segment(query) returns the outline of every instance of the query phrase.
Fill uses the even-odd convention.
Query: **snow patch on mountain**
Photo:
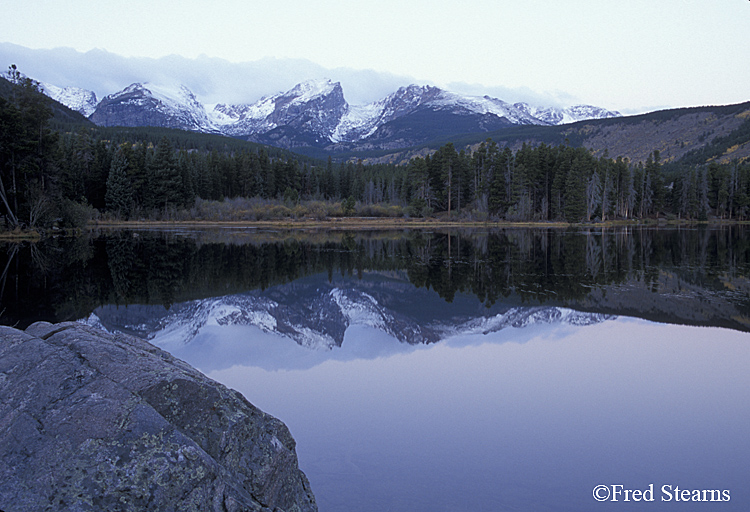
[[[213,132],[217,131],[207,114],[204,106],[186,86],[182,85],[162,85],[150,83],[144,84],[134,84],[136,88],[140,88],[144,93],[149,92],[158,103],[157,109],[167,115],[174,115],[184,119],[187,124],[193,124],[197,130],[202,131]]]
[[[252,104],[240,105],[218,104],[204,107],[187,88],[158,86],[153,84],[134,84],[117,94],[108,96],[110,100],[140,91],[142,96],[129,100],[145,106],[149,95],[158,101],[157,109],[163,113],[174,112],[191,121],[199,131],[219,132],[232,136],[249,136],[267,133],[280,127],[291,126],[333,143],[346,142],[357,142],[371,136],[377,129],[390,121],[424,108],[447,111],[460,115],[489,115],[516,124],[555,125],[587,119],[616,116],[620,114],[596,107],[580,105],[564,109],[534,107],[524,103],[511,104],[488,96],[471,96],[442,90],[436,87],[412,85],[401,88],[384,99],[365,105],[350,105],[345,101],[340,83],[325,79],[301,82],[288,91],[265,97]]]
[[[78,112],[87,117],[95,111],[98,101],[95,93],[91,91],[76,87],[59,87],[52,84],[45,83],[41,83],[42,91],[49,97],[73,110]]]
[[[568,124],[585,120],[617,117],[621,117],[621,113],[614,111],[610,111],[603,108],[589,105],[575,105],[567,108],[541,107],[534,106],[521,102],[513,105],[519,110],[550,125],[557,125]]]
[[[275,111],[274,97],[265,97],[251,105],[234,105],[218,104],[209,109],[209,117],[213,124],[223,133],[229,135],[244,135],[252,133],[269,131],[277,127],[276,123],[271,121],[270,117]]]
[[[338,86],[340,89],[340,83],[331,81],[329,78],[322,80],[309,80],[296,85],[293,89],[283,95],[291,98],[290,103],[299,105],[307,103],[316,99],[322,96],[326,96],[334,92]]]
[[[106,327],[99,316],[94,312],[87,317],[78,320],[79,323],[102,330],[106,332],[113,332]]]
[[[183,85],[170,85],[147,83],[134,83],[121,91],[107,96],[98,104],[90,119],[97,124],[105,126],[158,126],[212,133],[219,132],[209,118],[203,105],[189,89]]]
[[[468,113],[483,114],[491,114],[501,118],[506,118],[514,124],[542,124],[539,119],[532,116],[508,103],[498,99],[487,96],[480,97],[464,95],[445,91],[441,91],[439,97],[429,103],[429,105],[446,108],[464,108]]]
[[[275,130],[288,127],[305,141],[313,140],[320,144],[360,142],[376,133],[380,127],[396,119],[426,109],[461,116],[480,116],[480,126],[495,126],[497,121],[520,125],[558,125],[584,120],[621,116],[618,112],[588,105],[577,105],[566,108],[537,107],[524,103],[511,104],[489,96],[474,96],[446,91],[432,86],[408,85],[373,103],[362,105],[351,105],[346,102],[340,83],[325,79],[303,81],[287,91],[264,97],[252,104],[223,104],[203,105],[185,85],[170,85],[150,83],[135,83],[116,93],[107,96],[99,102],[93,92],[73,87],[63,88],[43,83],[44,92],[61,103],[84,114],[97,124],[108,126],[161,126],[256,139]]]
[[[382,111],[382,107],[380,101],[366,105],[349,105],[345,113],[331,134],[329,139],[333,142],[352,142],[369,137],[378,128],[378,124]]]
[[[96,94],[92,91],[73,86],[63,87],[44,82],[32,81],[38,85],[42,93],[72,110],[76,111],[87,117],[93,113],[98,103]],[[29,79],[29,77],[23,73],[18,72],[18,77],[22,79]],[[10,79],[9,77],[3,76],[4,79]]]
[[[311,80],[298,84],[289,91],[262,98],[258,102],[248,105],[236,105],[216,104],[210,111],[209,116],[215,126],[219,127],[224,134],[235,136],[246,136],[265,133],[281,126],[289,125],[306,128],[311,131],[328,137],[344,113],[347,107],[340,84],[324,78],[324,80]]]

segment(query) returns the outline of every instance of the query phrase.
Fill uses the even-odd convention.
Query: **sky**
[[[109,94],[130,84],[120,82],[177,79],[202,90],[194,92],[205,102],[251,100],[288,89],[304,78],[330,78],[341,81],[348,102],[358,104],[376,100],[408,83],[431,84],[459,92],[490,95],[508,101],[546,102],[561,105],[583,102],[625,112],[642,112],[659,108],[736,103],[750,100],[750,0],[462,0],[379,0],[375,2],[352,2],[348,0],[201,1],[193,0],[132,0],[122,3],[87,0],[3,0],[3,26],[0,37],[0,58],[16,58],[20,69],[34,78],[46,81],[30,71],[64,81],[97,84],[97,95]],[[111,79],[82,77],[95,72]]]

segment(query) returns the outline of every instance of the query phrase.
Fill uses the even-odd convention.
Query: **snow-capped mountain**
[[[230,105],[220,104],[215,106],[212,112],[212,119],[217,127],[227,135],[246,137],[252,140],[258,135],[269,137],[278,141],[284,134],[278,130],[292,131],[311,145],[330,143],[330,135],[337,127],[348,108],[341,85],[327,80],[303,82],[287,92],[264,98],[251,105]],[[289,142],[290,147],[297,144]]]
[[[291,125],[300,127],[307,125],[309,129],[318,132],[328,131],[339,122],[347,106],[340,83],[325,81],[309,81],[301,83],[285,93],[263,98],[253,105],[228,105],[221,104],[214,107],[213,120],[219,125],[227,127],[225,131],[239,134],[247,134],[271,130],[280,126]]]
[[[333,142],[354,142],[373,136],[377,129],[391,121],[421,111],[428,110],[466,116],[488,116],[507,121],[511,124],[540,124],[539,120],[505,102],[488,96],[480,97],[468,96],[441,90],[435,87],[411,85],[402,88],[385,98],[369,105],[350,107],[330,137]]]
[[[402,88],[383,99],[367,105],[349,105],[346,101],[340,84],[325,80],[304,82],[287,92],[264,98],[252,105],[216,105],[210,115],[216,127],[223,133],[265,143],[290,147],[305,145],[326,146],[342,143],[357,143],[371,138],[375,140],[393,138],[394,133],[404,128],[380,129],[397,120],[401,120],[401,125],[406,124],[406,130],[415,142],[424,134],[440,126],[449,134],[459,132],[486,131],[516,124],[544,124],[539,120],[503,101],[488,97],[474,97],[448,92],[435,87],[413,85]]]
[[[556,125],[567,124],[592,119],[599,119],[617,117],[621,117],[620,113],[589,105],[576,105],[566,108],[544,107],[535,107],[522,102],[513,104],[517,109],[524,112],[528,115],[552,125]]]
[[[87,117],[91,116],[96,109],[98,102],[96,95],[94,92],[76,87],[59,87],[52,84],[45,83],[41,83],[42,90],[48,96],[62,104],[78,112]]]
[[[89,118],[97,125],[106,126],[155,126],[205,132],[216,132],[216,129],[206,113],[205,108],[188,88],[184,86],[171,87],[147,83],[145,84],[135,83],[121,91],[103,98]]]
[[[65,87],[60,87],[50,83],[34,81],[40,88],[43,93],[54,100],[71,109],[78,112],[88,118],[96,109],[98,102],[96,95],[93,91],[71,86]],[[31,78],[23,73],[17,72],[18,78],[25,79]],[[3,79],[8,79],[5,75]]]
[[[446,91],[436,87],[412,85],[401,88],[381,100],[365,105],[350,105],[346,100],[340,83],[327,80],[310,80],[299,84],[288,91],[265,97],[252,104],[236,105],[222,103],[206,107],[186,86],[166,87],[148,83],[136,83],[101,100],[91,112],[96,97],[82,90],[62,89],[47,85],[44,90],[62,103],[87,114],[94,123],[106,126],[158,126],[222,134],[281,147],[310,146],[331,149],[345,149],[357,144],[367,144],[371,147],[403,147],[457,134],[490,131],[516,125],[554,125],[621,115],[598,107],[580,105],[564,109],[531,106],[525,103],[512,104],[487,96],[473,96]]]
[[[620,115],[595,107],[579,106],[564,110],[533,108],[525,104],[514,105],[488,96],[470,96],[442,90],[436,87],[412,85],[401,88],[387,97],[367,105],[349,105],[345,100],[341,85],[327,80],[305,82],[287,92],[264,98],[252,105],[216,105],[210,115],[217,128],[223,133],[265,143],[290,147],[305,145],[334,147],[338,144],[364,143],[407,145],[423,142],[431,137],[494,130],[513,125],[549,125],[588,119]]]

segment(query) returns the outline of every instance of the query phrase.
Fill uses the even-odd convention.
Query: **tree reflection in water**
[[[7,244],[0,257],[2,301],[2,323],[23,327],[36,320],[62,321],[84,318],[101,305],[158,304],[168,308],[174,303],[267,288],[313,274],[326,273],[361,277],[365,271],[400,272],[414,286],[432,289],[450,304],[459,293],[472,295],[488,308],[499,302],[533,305],[542,304],[564,306],[585,311],[632,315],[661,321],[723,326],[746,331],[750,325],[750,251],[745,226],[677,228],[632,227],[577,229],[527,228],[488,230],[430,230],[358,232],[314,231],[116,231],[78,239],[52,239],[37,243]]]

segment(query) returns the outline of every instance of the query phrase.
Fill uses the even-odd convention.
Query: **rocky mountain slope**
[[[294,440],[283,422],[258,410],[237,392],[211,380],[183,362],[140,339],[120,334],[114,336],[78,323],[55,324],[36,323],[24,331],[0,326],[0,481],[0,510],[19,512],[30,511],[109,510],[296,511],[312,512],[318,510],[306,476],[298,468]]]
[[[42,90],[45,94],[71,109],[78,112],[89,118],[95,112],[98,102],[95,92],[75,87],[59,87],[55,85],[46,83],[41,83]]]
[[[89,117],[91,121],[100,126],[155,126],[199,131],[212,133],[217,131],[208,117],[203,107],[191,91],[184,87],[168,88],[153,85],[133,84],[123,90],[104,98]]]
[[[184,86],[171,87],[137,83],[104,98],[91,110],[96,98],[82,90],[63,89],[48,85],[44,88],[48,95],[88,116],[95,123],[101,126],[155,126],[222,134],[284,148],[307,147],[323,148],[330,151],[345,151],[364,144],[369,148],[384,148],[403,147],[426,142],[437,137],[462,133],[485,132],[518,125],[556,125],[583,119],[619,116],[619,113],[589,106],[580,106],[563,109],[532,107],[526,104],[511,104],[495,98],[463,95],[428,86],[409,85],[380,100],[366,105],[350,105],[346,100],[340,83],[324,80],[311,80],[299,84],[288,91],[263,98],[253,104],[237,105],[228,104],[204,105]]]
[[[750,102],[736,105],[675,109],[624,118],[618,120],[606,119],[596,123],[586,121],[566,127],[563,131],[565,137],[576,140],[599,156],[606,151],[612,156],[626,156],[633,162],[645,161],[651,152],[659,150],[662,162],[670,162],[682,159],[692,154],[710,149],[711,153],[694,163],[706,163],[713,160],[723,163],[750,157]]]
[[[580,121],[592,119],[603,119],[615,117],[619,117],[618,112],[612,112],[602,108],[589,105],[576,105],[566,108],[538,107],[532,106],[527,103],[515,103],[514,107],[532,117],[540,120],[550,125],[557,125],[574,123]]]
[[[750,157],[750,139],[745,128],[749,123],[750,104],[682,108],[626,117],[594,106],[580,105],[563,109],[534,106],[524,103],[510,104],[494,98],[456,94],[433,87],[412,85],[404,87],[380,100],[366,105],[348,105],[341,84],[325,80],[303,82],[288,91],[264,98],[251,105],[203,105],[184,87],[167,88],[148,84],[135,84],[100,101],[89,118],[97,124],[109,126],[161,126],[226,135],[321,157],[332,153],[344,158],[356,157],[371,163],[401,163],[449,141],[463,148],[470,148],[489,138],[516,151],[525,143],[569,144],[588,148],[598,155],[621,156],[633,162],[642,162],[655,150],[659,150],[663,163],[689,158],[700,164],[715,160],[723,162]],[[94,99],[84,91],[46,86],[47,93],[85,113],[91,110]]]
[[[584,147],[592,151],[595,156],[624,157],[633,163],[646,161],[647,157],[655,151],[659,151],[662,164],[675,162],[697,164],[704,164],[714,161],[723,163],[750,158],[750,102],[733,105],[697,107],[673,109],[638,115],[613,118],[591,119],[553,126],[521,125],[485,133],[473,133],[449,138],[457,147],[475,149],[489,137],[499,145],[516,151],[526,144],[534,146],[544,143],[552,145],[568,144],[574,147]],[[394,148],[389,152],[358,153],[366,163],[404,163],[413,157],[437,148],[435,143],[421,147],[401,149]]]

